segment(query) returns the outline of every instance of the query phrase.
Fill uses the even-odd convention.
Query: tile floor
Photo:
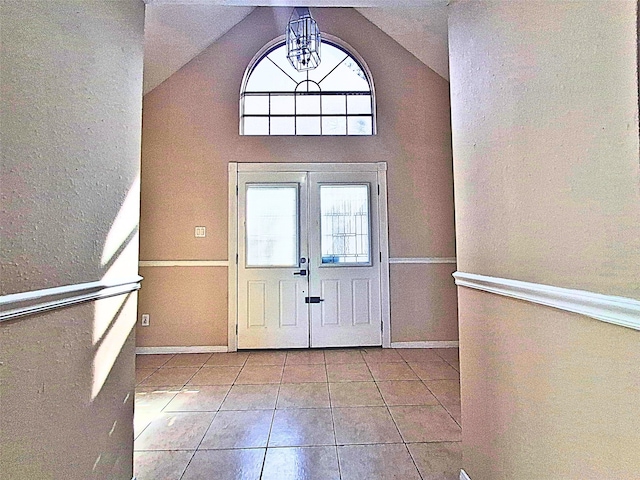
[[[458,349],[402,349],[358,348],[346,349],[263,351],[211,354],[141,355],[136,359],[135,472],[137,480],[252,480],[298,480],[459,479],[461,430]]]

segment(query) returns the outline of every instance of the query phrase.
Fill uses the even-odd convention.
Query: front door
[[[381,345],[381,292],[378,197],[379,188],[376,172],[325,172],[239,172],[238,178],[238,348],[288,348]]]

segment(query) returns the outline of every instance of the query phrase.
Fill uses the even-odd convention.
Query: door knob
[[[307,271],[306,269],[302,269],[298,272],[294,272],[293,275],[307,276]]]

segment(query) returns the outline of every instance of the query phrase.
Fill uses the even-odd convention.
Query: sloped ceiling
[[[448,80],[447,0],[348,0],[344,2],[331,0],[147,0],[145,24],[144,93],[146,94],[169,77],[247,16],[257,6],[331,6],[356,7],[359,12],[442,77]]]
[[[169,4],[147,5],[145,16],[144,62],[143,91],[146,94],[165,80],[223,35],[253,11],[254,7],[243,7],[201,4],[178,5]]]
[[[359,8],[355,9],[421,61],[445,79],[449,80],[448,49],[448,30],[446,2],[425,3],[423,7],[394,8]]]

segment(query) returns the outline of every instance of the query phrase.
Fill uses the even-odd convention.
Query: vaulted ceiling
[[[247,16],[257,6],[269,6],[354,7],[364,16],[438,74],[448,80],[448,55],[447,0],[347,0],[343,2],[335,0],[146,0],[144,79],[144,93],[146,94],[169,77]]]

